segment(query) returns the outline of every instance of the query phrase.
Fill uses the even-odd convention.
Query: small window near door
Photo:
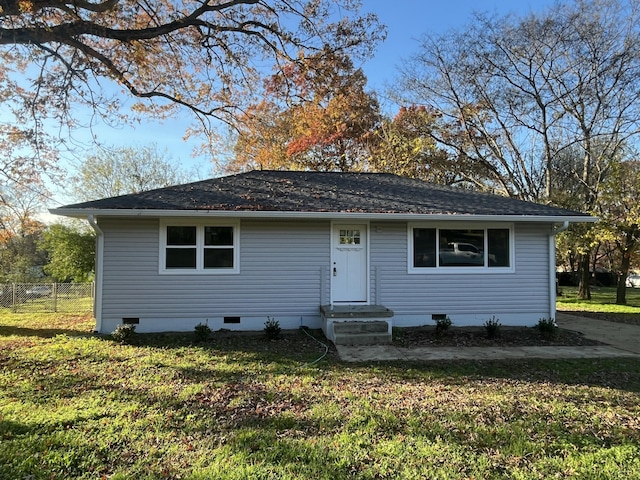
[[[339,243],[342,245],[358,245],[361,243],[360,230],[358,229],[351,230],[345,229],[340,229],[340,236]]]

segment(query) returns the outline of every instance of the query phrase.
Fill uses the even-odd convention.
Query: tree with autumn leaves
[[[347,54],[354,58],[369,58],[377,42],[385,35],[374,14],[361,14],[359,0],[184,0],[177,2],[166,0],[107,0],[85,1],[49,0],[3,0],[0,4],[0,102],[4,114],[0,122],[0,186],[13,183],[41,190],[44,176],[55,172],[58,149],[64,147],[76,129],[91,127],[96,118],[119,125],[150,117],[164,119],[189,112],[194,123],[186,135],[201,134],[206,145],[220,122],[232,124],[261,93],[259,89],[264,72],[279,71],[297,60],[299,52],[315,55]],[[88,108],[92,115],[87,122],[77,112]],[[123,106],[132,99],[135,103],[127,109]]]
[[[362,171],[366,165],[368,136],[375,129],[380,118],[378,103],[374,95],[366,90],[366,78],[361,69],[354,68],[351,58],[346,55],[327,51],[308,56],[302,55],[265,81],[265,98],[250,107],[237,124],[237,134],[234,149],[235,156],[225,168],[231,172],[253,169],[306,169],[324,171]]]

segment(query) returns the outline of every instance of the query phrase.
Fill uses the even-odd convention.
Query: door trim
[[[332,220],[330,226],[330,246],[331,250],[329,270],[330,298],[330,304],[349,305],[369,305],[371,293],[370,290],[370,221],[364,221]],[[364,226],[366,230],[366,240],[365,244],[366,252],[366,257],[365,261],[366,265],[365,281],[366,285],[366,297],[364,301],[334,301],[334,285],[332,271],[334,259],[334,255],[336,246],[336,236],[334,233],[336,225],[346,225],[350,226],[359,225]]]

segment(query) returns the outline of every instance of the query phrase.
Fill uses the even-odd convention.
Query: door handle
[[[333,276],[337,276],[337,271],[336,267],[333,267]]]

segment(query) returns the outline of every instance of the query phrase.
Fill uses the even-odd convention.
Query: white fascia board
[[[322,219],[379,220],[424,221],[458,221],[499,222],[526,222],[549,223],[593,223],[598,221],[598,217],[584,216],[551,216],[529,215],[479,215],[433,214],[382,213],[340,212],[304,212],[260,211],[178,210],[128,209],[97,209],[87,210],[58,208],[48,210],[51,214],[76,218],[101,217],[147,217],[160,218],[164,217],[239,218],[284,219]]]

